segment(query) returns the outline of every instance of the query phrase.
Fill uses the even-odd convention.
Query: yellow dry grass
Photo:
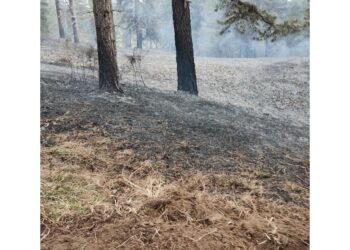
[[[254,172],[244,172],[232,174],[222,173],[209,173],[192,170],[175,169],[177,178],[164,178],[164,164],[160,161],[138,160],[136,153],[131,149],[112,150],[117,143],[108,138],[89,135],[82,135],[74,138],[69,134],[60,134],[55,137],[56,142],[55,146],[42,149],[42,165],[41,208],[43,249],[68,249],[87,244],[93,249],[122,249],[298,249],[308,249],[309,225],[308,208],[281,202],[268,197],[268,193]],[[284,184],[285,192],[296,191],[302,195],[305,190],[289,181]],[[66,245],[62,243],[62,236],[67,237],[78,245]]]

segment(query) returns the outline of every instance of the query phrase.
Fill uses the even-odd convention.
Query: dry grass
[[[41,209],[43,249],[73,249],[88,244],[92,247],[87,249],[243,249],[308,249],[308,208],[279,202],[266,196],[267,191],[256,177],[254,172],[243,172],[239,174],[211,173],[178,169],[174,169],[172,178],[164,178],[164,165],[161,161],[141,160],[132,149],[111,150],[118,147],[118,142],[113,142],[108,138],[80,132],[75,134],[69,133],[58,134],[55,138],[55,146],[42,148],[42,205]],[[291,182],[286,182],[284,186],[286,192],[297,191],[302,188]],[[83,138],[89,138],[86,142]]]

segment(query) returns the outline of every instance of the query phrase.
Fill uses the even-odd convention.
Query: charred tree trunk
[[[93,0],[93,9],[95,20],[98,53],[99,71],[99,89],[111,92],[116,92],[114,91],[122,92],[119,83],[119,75],[117,62],[116,58],[117,58],[115,35],[115,27],[114,23],[112,5],[111,0]]]
[[[56,8],[57,18],[58,22],[59,34],[60,38],[63,39],[65,38],[65,34],[62,18],[62,10],[60,2],[60,0],[55,0]]]
[[[69,10],[71,15],[71,19],[73,32],[74,39],[74,43],[79,43],[80,41],[78,31],[77,23],[77,19],[75,13],[74,6],[74,2],[73,0],[69,0]]]
[[[192,37],[191,30],[190,8],[188,0],[172,0],[173,15],[173,19],[175,35],[176,56],[177,64],[178,90],[188,92],[195,95],[198,95],[197,83],[195,67]]]

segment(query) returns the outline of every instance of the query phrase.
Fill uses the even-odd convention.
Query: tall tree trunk
[[[115,27],[114,23],[112,5],[111,0],[93,0],[93,10],[95,19],[97,42],[98,53],[99,71],[99,88],[102,90],[106,90],[110,92],[119,91],[117,92],[122,92],[119,83],[119,75],[117,62],[116,58],[117,58],[115,35]]]
[[[195,95],[198,95],[197,82],[194,59],[193,46],[191,30],[190,8],[188,0],[172,0],[173,15],[173,19],[175,35],[176,56],[177,64],[178,90],[188,92]]]
[[[71,16],[72,25],[74,40],[75,43],[79,43],[80,41],[78,31],[77,23],[77,19],[75,14],[74,5],[74,0],[69,0],[69,8]]]
[[[57,18],[58,22],[59,34],[60,38],[63,39],[65,38],[65,33],[62,18],[63,20],[62,15],[62,10],[60,0],[55,0],[56,8]]]

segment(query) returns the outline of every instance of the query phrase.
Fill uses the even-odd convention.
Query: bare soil
[[[121,55],[120,63],[124,93],[120,95],[99,92],[94,63],[81,65],[82,57],[72,55],[85,53],[83,48],[76,48],[68,53],[63,45],[44,44],[42,48],[41,88],[42,199],[41,208],[42,249],[309,249],[309,148],[307,59],[285,59],[229,60],[198,58],[196,62],[199,81],[200,96],[196,97],[174,92],[176,78],[173,73],[163,74],[158,70],[168,64],[168,70],[175,62],[172,54],[155,51],[147,53],[142,70],[146,86],[137,79]],[[245,86],[234,81],[237,67],[243,72],[248,72],[256,77],[255,83]],[[271,88],[267,85],[269,81],[266,75],[252,71],[252,66],[271,70]],[[276,83],[276,75],[284,75],[281,86]],[[287,98],[282,107],[278,100],[284,94]],[[251,82],[242,75],[242,81]],[[254,98],[258,91],[262,96]]]

